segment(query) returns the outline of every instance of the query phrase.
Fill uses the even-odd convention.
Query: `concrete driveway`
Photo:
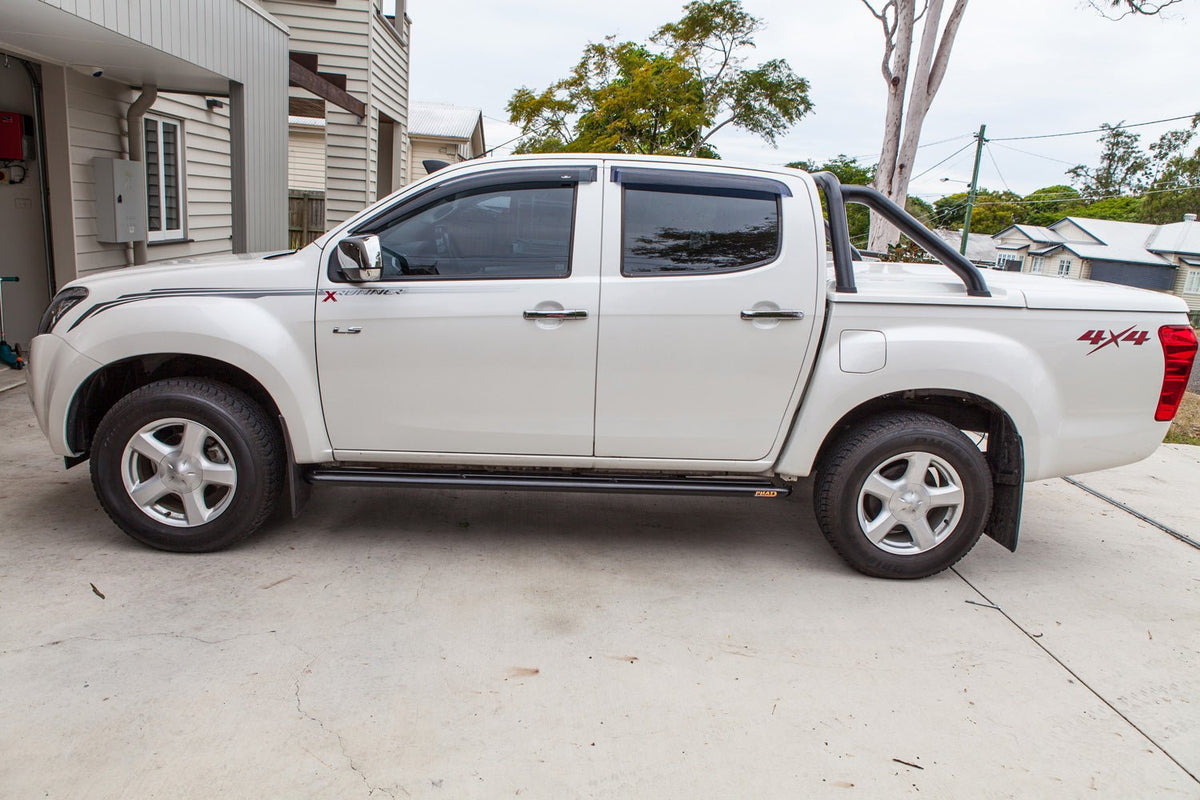
[[[1021,548],[1015,556],[985,539],[957,570],[911,584],[867,579],[843,567],[813,524],[808,496],[778,501],[374,490],[319,490],[299,521],[279,522],[233,551],[197,557],[157,553],[126,539],[96,506],[84,467],[65,472],[38,432],[22,389],[0,394],[0,495],[2,635],[0,649],[0,796],[18,798],[935,797],[1200,797],[1200,551],[1074,485],[1058,480],[1028,486]],[[1166,447],[1143,465],[1082,479],[1106,495],[1141,504],[1199,540],[1200,448]]]

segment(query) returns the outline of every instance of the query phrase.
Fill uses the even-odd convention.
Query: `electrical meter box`
[[[144,167],[142,163],[122,159],[94,158],[93,163],[95,180],[97,240],[106,243],[124,243],[147,240],[146,189]]]
[[[0,160],[24,160],[24,134],[23,115],[14,112],[0,111]]]

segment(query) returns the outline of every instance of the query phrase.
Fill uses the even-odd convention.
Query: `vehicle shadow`
[[[243,546],[249,548],[276,548],[284,544],[320,547],[320,540],[335,539],[343,546],[410,548],[415,551],[447,547],[548,546],[585,553],[608,550],[659,552],[667,550],[710,555],[757,554],[844,568],[823,539],[811,512],[811,484],[804,480],[791,498],[762,499],[719,497],[412,489],[408,490],[319,487],[299,517],[293,520],[281,514]]]

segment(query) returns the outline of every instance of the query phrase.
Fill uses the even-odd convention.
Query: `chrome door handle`
[[[332,329],[332,333],[337,334],[357,334],[361,333],[363,329],[360,327],[350,327],[344,328],[336,327]]]
[[[549,311],[525,310],[522,317],[527,320],[539,320],[543,319],[554,320],[563,320],[586,319],[588,315],[587,310],[571,310]]]
[[[742,310],[740,314],[741,319],[746,320],[802,320],[805,312],[796,310],[761,311],[749,310]]]

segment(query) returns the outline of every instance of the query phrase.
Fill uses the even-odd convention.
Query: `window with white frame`
[[[151,242],[185,238],[184,223],[184,158],[182,121],[175,119],[146,115],[144,119],[148,238]]]
[[[1058,263],[1057,274],[1060,277],[1069,277],[1071,269],[1072,263],[1071,259],[1060,259]]]
[[[1044,270],[1045,258],[1042,256],[1035,256],[1032,261],[1031,271],[1035,273],[1042,273]]]
[[[1187,294],[1200,294],[1200,269],[1189,269],[1185,278],[1183,292]]]

